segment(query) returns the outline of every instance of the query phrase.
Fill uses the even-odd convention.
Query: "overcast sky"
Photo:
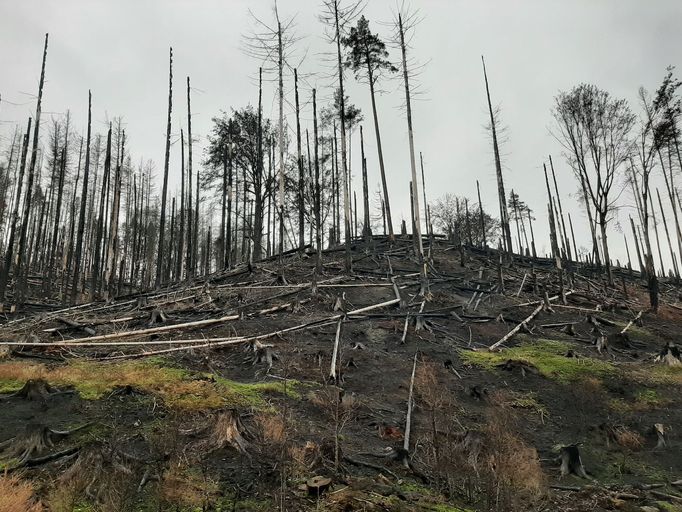
[[[418,78],[424,95],[413,106],[416,151],[423,151],[429,200],[448,192],[475,198],[476,178],[481,182],[484,206],[497,212],[494,168],[491,144],[485,132],[487,111],[480,56],[485,55],[493,103],[500,106],[509,133],[502,152],[507,191],[513,187],[538,214],[539,249],[547,249],[542,162],[552,153],[566,210],[571,210],[580,245],[588,245],[588,229],[572,195],[577,186],[550,131],[553,96],[581,82],[589,82],[629,100],[638,113],[637,88],[654,89],[664,77],[666,65],[678,65],[682,56],[682,36],[679,32],[682,4],[679,0],[606,0],[508,0],[490,1],[424,0],[411,3],[424,18],[414,34],[412,56],[426,65]],[[105,134],[107,120],[116,115],[124,118],[132,160],[151,159],[162,169],[165,144],[169,45],[174,49],[174,91],[173,134],[186,127],[185,76],[191,76],[195,149],[203,147],[212,117],[222,110],[258,103],[253,79],[260,63],[242,53],[240,39],[252,29],[248,8],[263,19],[271,19],[271,0],[118,0],[0,1],[0,150],[4,150],[13,127],[34,113],[44,34],[50,32],[43,110],[45,119],[70,109],[78,130],[85,131],[88,89],[92,89],[94,130]],[[384,84],[385,94],[377,99],[396,229],[401,218],[409,216],[408,185],[410,171],[405,119],[399,107],[403,99],[398,82]],[[322,53],[330,49],[317,16],[321,5],[317,0],[280,0],[278,4],[282,17],[296,15],[299,55],[307,54],[300,73],[321,73],[326,65]],[[370,187],[377,190],[379,181],[368,88],[347,76],[350,100],[364,111]],[[373,30],[388,37],[390,29],[381,23],[392,20],[395,1],[371,0],[365,11]],[[322,73],[300,88],[304,111],[304,129],[310,119],[310,86],[317,87],[323,99],[330,99],[333,84]],[[172,146],[171,183],[174,188],[180,179],[179,144]],[[616,257],[624,257],[622,237],[615,222],[609,230]],[[265,93],[265,114],[276,118],[275,90],[271,85]],[[354,179],[359,186],[359,160],[353,160]],[[623,224],[631,210],[619,212]],[[286,92],[292,96],[293,84],[287,83]]]

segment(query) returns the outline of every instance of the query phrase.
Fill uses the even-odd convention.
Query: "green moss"
[[[615,372],[616,367],[611,363],[591,358],[566,357],[565,355],[571,347],[567,343],[557,341],[540,339],[515,347],[505,349],[500,352],[478,351],[460,351],[460,357],[467,362],[486,368],[493,369],[498,365],[511,359],[521,361],[536,367],[544,377],[562,382],[568,382],[575,381],[588,376],[605,376]]]
[[[663,501],[657,501],[656,504],[658,508],[664,512],[682,512],[682,506]]]
[[[471,510],[453,506],[446,504],[436,504],[428,506],[431,508],[425,509],[435,512],[471,512]]]
[[[299,399],[300,395],[296,389],[300,383],[294,380],[256,383],[240,383],[209,374],[200,374],[172,366],[166,361],[157,358],[139,361],[130,361],[115,363],[102,363],[87,361],[78,361],[52,368],[43,365],[23,364],[15,362],[0,364],[0,392],[14,392],[30,379],[43,378],[56,387],[73,387],[84,400],[98,400],[120,387],[130,386],[135,389],[161,398],[169,408],[192,411],[230,407],[256,407],[265,405],[264,394],[286,394],[289,398]]]

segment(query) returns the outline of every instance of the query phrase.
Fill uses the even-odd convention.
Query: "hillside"
[[[432,242],[428,293],[420,295],[419,267],[410,241],[402,238],[390,246],[385,238],[375,237],[371,248],[353,246],[353,272],[343,272],[343,250],[325,251],[322,272],[316,276],[314,254],[288,253],[281,267],[274,258],[155,291],[61,309],[45,304],[8,314],[0,329],[0,461],[6,472],[0,479],[0,510],[22,510],[6,503],[33,503],[33,510],[70,511],[434,510],[682,511],[682,457],[678,429],[682,421],[682,366],[676,346],[682,318],[678,284],[662,279],[659,314],[649,314],[646,288],[637,273],[614,268],[618,288],[607,288],[596,269],[570,263],[563,274],[564,301],[553,261],[520,259],[500,265],[498,252]],[[513,331],[494,351],[488,348]]]

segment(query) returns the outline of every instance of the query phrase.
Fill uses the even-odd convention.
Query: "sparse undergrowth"
[[[460,357],[467,362],[487,369],[491,369],[510,360],[526,363],[537,369],[542,376],[559,382],[566,383],[578,380],[587,377],[601,377],[615,374],[616,368],[612,363],[588,357],[584,358],[568,354],[571,348],[569,344],[559,341],[540,339],[522,343],[518,346],[506,348],[499,352],[491,352],[486,350],[474,351],[464,350],[460,351]]]
[[[149,393],[161,398],[168,407],[181,411],[195,411],[233,407],[262,407],[266,405],[264,395],[270,393],[286,394],[292,398],[300,398],[296,389],[299,383],[293,380],[272,382],[240,383],[211,374],[196,373],[172,366],[160,359],[115,363],[103,363],[87,361],[74,361],[65,365],[50,367],[40,364],[29,364],[22,362],[5,362],[0,364],[0,393],[8,393],[20,389],[28,380],[42,379],[55,386],[73,388],[85,400],[97,400],[118,388],[128,387],[143,393]]]

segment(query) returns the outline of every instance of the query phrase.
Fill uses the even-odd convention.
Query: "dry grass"
[[[212,505],[218,499],[220,490],[218,484],[213,480],[207,476],[192,471],[183,465],[175,463],[165,472],[161,481],[160,490],[160,496],[162,501],[167,505],[173,505],[177,507],[185,507],[192,510],[204,510]]]
[[[287,439],[285,422],[281,414],[262,412],[257,414],[256,413],[254,420],[258,430],[260,437],[265,444],[281,446]]]
[[[544,495],[546,487],[546,476],[542,470],[536,449],[527,445],[516,433],[514,410],[504,404],[508,402],[504,397],[495,397],[496,404],[489,410],[483,431],[485,435],[487,449],[485,454],[487,463],[485,471],[488,489],[488,500],[492,510],[526,510],[527,504],[535,502]]]
[[[6,475],[0,475],[0,512],[40,512],[44,510],[43,506],[35,497],[33,485],[29,482],[16,475]]]

